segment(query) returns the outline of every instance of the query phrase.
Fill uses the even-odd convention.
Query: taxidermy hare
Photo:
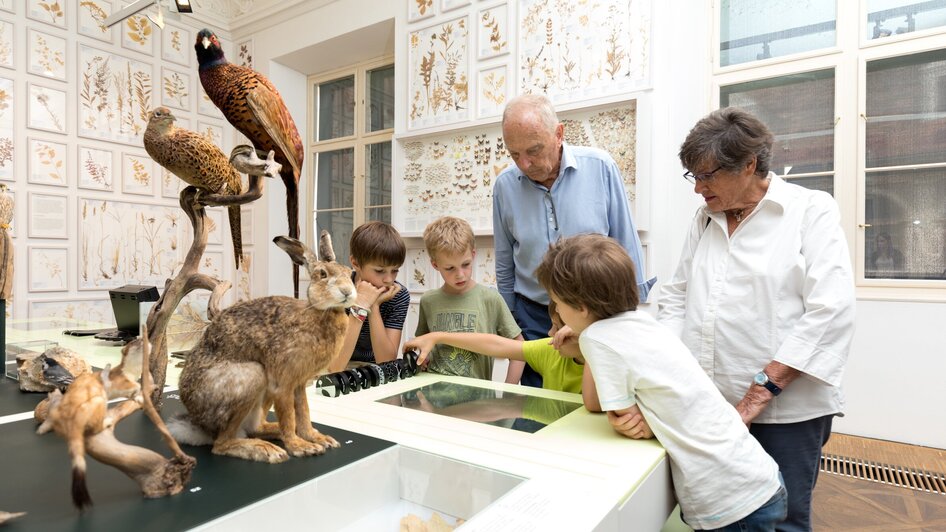
[[[310,280],[306,301],[284,296],[270,296],[239,303],[227,309],[214,319],[186,360],[179,380],[180,396],[188,412],[167,425],[178,442],[196,445],[213,443],[212,453],[271,463],[283,462],[289,457],[322,454],[327,448],[339,446],[335,439],[320,433],[312,427],[305,385],[326,369],[341,346],[348,323],[345,309],[353,304],[357,295],[348,267],[336,263],[329,233],[322,231],[319,248],[321,261],[304,244],[292,238],[276,237],[273,241],[288,254],[294,262],[307,268]],[[274,406],[278,423],[264,422],[270,406]],[[284,449],[262,439],[280,439]]]

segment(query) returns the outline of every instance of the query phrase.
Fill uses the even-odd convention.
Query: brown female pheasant
[[[187,183],[212,194],[239,195],[242,191],[241,176],[219,148],[199,133],[174,126],[175,118],[167,107],[158,107],[150,113],[148,125],[143,136],[144,147],[154,161]],[[236,267],[239,268],[242,252],[240,205],[227,206]]]
[[[233,64],[226,59],[217,36],[210,29],[203,29],[198,33],[195,45],[201,83],[207,95],[234,127],[250,140],[255,148],[265,153],[271,150],[275,150],[275,160],[282,165],[281,177],[286,187],[289,236],[299,239],[298,187],[304,156],[303,144],[295,124],[277,89],[267,78],[250,68]],[[294,296],[298,297],[299,274],[297,265],[293,264]]]

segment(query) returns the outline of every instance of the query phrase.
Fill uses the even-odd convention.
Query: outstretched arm
[[[521,359],[516,359],[512,357],[504,357],[510,359],[505,381],[505,383],[514,384],[518,384],[521,378],[525,364],[521,346],[524,339],[521,333],[512,341],[518,342],[519,346],[518,353]]]
[[[430,351],[437,344],[445,344],[488,356],[502,358],[507,358],[513,361],[520,361],[524,360],[523,356],[521,335],[514,339],[507,338],[497,335],[482,333],[452,332],[432,332],[407,341],[404,345],[405,350],[414,349],[418,351],[419,363],[425,362]]]

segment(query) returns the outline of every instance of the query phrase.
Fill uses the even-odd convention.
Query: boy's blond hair
[[[379,221],[371,221],[361,225],[354,230],[350,239],[350,253],[359,266],[364,266],[369,263],[384,266],[401,266],[404,262],[406,255],[406,245],[397,230],[390,224]]]
[[[472,228],[468,222],[459,218],[447,216],[438,219],[427,225],[423,234],[424,245],[432,261],[441,253],[455,255],[475,250],[475,240]]]
[[[584,234],[560,240],[550,247],[536,271],[539,282],[552,294],[569,306],[587,309],[596,319],[604,319],[622,312],[636,310],[639,301],[635,265],[624,248],[611,238],[595,234]]]

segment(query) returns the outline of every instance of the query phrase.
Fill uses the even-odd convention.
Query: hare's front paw
[[[298,437],[291,438],[283,439],[283,444],[290,455],[298,457],[300,456],[317,455],[323,454],[326,449],[324,446],[317,443],[307,441]]]
[[[214,454],[230,456],[250,460],[269,463],[280,463],[288,460],[289,456],[286,451],[276,445],[266,441],[258,439],[236,439],[223,442],[216,442],[212,451]]]
[[[332,437],[321,433],[315,429],[310,424],[305,426],[300,426],[297,431],[298,435],[302,438],[308,441],[322,446],[325,448],[335,448],[339,447],[339,443]]]

